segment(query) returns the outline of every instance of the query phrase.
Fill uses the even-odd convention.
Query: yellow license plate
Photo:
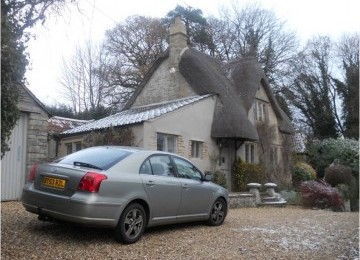
[[[66,180],[56,178],[48,177],[44,177],[43,182],[42,182],[44,186],[52,187],[55,188],[64,189],[66,184]]]

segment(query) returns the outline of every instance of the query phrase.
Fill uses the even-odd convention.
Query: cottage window
[[[76,144],[75,142],[75,151],[78,151],[82,149],[81,142],[77,142]]]
[[[191,157],[196,158],[200,158],[201,156],[202,146],[202,142],[196,141],[192,141],[191,144]]]
[[[254,121],[257,121],[257,104],[256,100],[253,104],[253,109]]]
[[[248,163],[254,163],[255,161],[255,145],[253,144],[246,144],[245,147],[245,161]]]
[[[257,121],[264,122],[268,120],[268,114],[267,107],[267,103],[263,101],[257,100],[256,100],[253,105],[254,120]]]
[[[65,144],[66,148],[66,153],[67,155],[72,153],[73,152],[72,147],[72,143],[67,143]]]
[[[165,151],[173,153],[177,153],[177,136],[175,135],[165,134],[161,133],[157,133],[157,150],[161,151]]]
[[[270,150],[270,160],[271,164],[276,165],[277,165],[278,161],[278,148],[276,147],[271,147]]]

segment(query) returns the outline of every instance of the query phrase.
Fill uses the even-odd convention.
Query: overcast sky
[[[303,42],[315,35],[329,35],[335,39],[344,33],[360,31],[360,21],[359,16],[360,0],[246,0],[158,0],[131,0],[126,2],[117,0],[80,0],[79,9],[72,7],[64,11],[63,16],[57,17],[53,15],[46,20],[45,26],[37,26],[33,31],[37,37],[29,43],[28,51],[30,58],[30,68],[26,75],[29,88],[39,100],[46,104],[53,104],[57,101],[62,103],[66,103],[61,96],[61,87],[59,81],[63,60],[70,58],[76,46],[80,45],[87,39],[101,40],[106,30],[114,27],[116,23],[124,21],[126,17],[133,15],[142,15],[162,18],[178,4],[201,9],[205,17],[211,15],[217,16],[220,6],[230,7],[233,2],[240,6],[248,2],[255,2],[260,3],[262,7],[273,10],[279,19],[286,21],[288,28],[294,30]]]

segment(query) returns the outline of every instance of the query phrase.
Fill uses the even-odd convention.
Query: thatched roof
[[[194,91],[199,95],[214,94],[218,96],[211,133],[213,138],[236,138],[250,140],[258,140],[259,138],[255,127],[250,121],[247,116],[261,83],[264,88],[277,117],[280,131],[290,134],[293,133],[291,121],[281,109],[274,96],[270,88],[266,77],[259,63],[253,58],[243,58],[224,64],[213,58],[192,48],[185,48],[181,53],[179,68],[181,74],[186,80]],[[145,78],[125,107],[125,109],[130,109],[138,96],[145,86],[155,71],[159,68],[160,64],[169,57],[169,50],[153,64]]]
[[[217,138],[239,138],[253,140],[258,140],[258,135],[256,130],[248,118],[247,113],[241,103],[237,99],[237,95],[233,86],[230,81],[223,72],[221,63],[217,60],[209,56],[194,49],[189,48],[183,51],[179,65],[180,72],[197,94],[201,95],[208,94],[217,94],[219,97],[218,101],[216,105],[214,119],[211,131],[212,137]]]
[[[293,132],[293,128],[290,120],[283,110],[280,107],[278,103],[271,90],[269,83],[265,74],[260,65],[254,57],[249,57],[245,58],[241,58],[230,62],[225,65],[224,68],[231,80],[235,88],[235,90],[239,99],[242,103],[247,113],[252,106],[256,93],[260,87],[262,85],[268,97],[276,115],[280,131],[291,134]]]

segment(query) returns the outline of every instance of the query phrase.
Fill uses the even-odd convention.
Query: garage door
[[[27,124],[27,115],[22,113],[13,131],[10,140],[10,149],[1,160],[1,201],[12,200],[16,200],[20,198],[23,186],[25,182],[26,170],[26,146]]]

